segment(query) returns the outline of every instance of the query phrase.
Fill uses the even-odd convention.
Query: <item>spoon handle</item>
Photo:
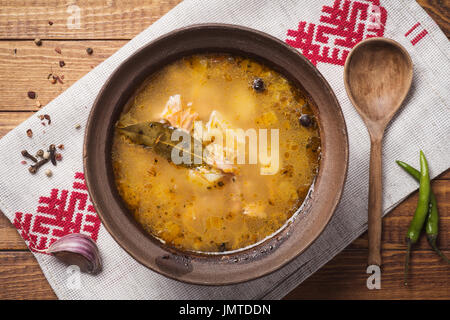
[[[371,138],[370,166],[369,179],[369,193],[368,218],[369,253],[368,260],[368,264],[381,266],[381,242],[382,220],[382,140],[382,135],[381,137]]]

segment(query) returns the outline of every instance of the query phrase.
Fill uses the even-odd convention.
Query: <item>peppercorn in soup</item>
[[[254,244],[280,229],[303,202],[318,170],[320,154],[320,141],[318,124],[311,107],[312,101],[301,91],[280,74],[268,67],[251,59],[223,54],[206,54],[186,57],[170,64],[151,76],[121,115],[115,130],[112,151],[113,168],[118,191],[134,217],[146,231],[168,244],[183,250],[214,252],[234,250]],[[179,142],[169,142],[173,132],[181,132],[194,145],[200,145],[200,155],[192,149],[173,147]],[[199,160],[180,164],[173,160],[174,148],[177,155],[181,151]],[[261,144],[262,139],[267,142],[267,151]],[[234,141],[234,145],[228,145],[228,139]]]

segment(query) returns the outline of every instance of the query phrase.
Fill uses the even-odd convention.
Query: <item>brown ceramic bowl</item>
[[[190,283],[210,285],[222,285],[242,282],[257,278],[277,270],[303,252],[322,232],[329,221],[340,199],[346,176],[348,161],[348,144],[346,126],[339,104],[331,88],[316,68],[296,50],[275,38],[259,31],[231,25],[213,24],[191,26],[173,31],[153,41],[138,51],[121,64],[104,85],[95,102],[88,121],[84,145],[84,166],[87,185],[94,205],[104,225],[116,241],[132,256],[143,265],[168,277]],[[231,253],[217,254],[204,254],[181,251],[163,244],[144,231],[128,211],[116,189],[110,156],[114,126],[127,102],[147,77],[168,63],[187,55],[207,52],[231,53],[250,57],[266,64],[284,75],[309,94],[317,106],[316,115],[319,119],[322,148],[322,156],[318,176],[307,200],[284,227],[271,237],[252,247]]]

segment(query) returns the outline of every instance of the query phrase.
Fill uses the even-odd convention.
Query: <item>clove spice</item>
[[[27,150],[22,150],[21,153],[23,157],[24,155],[24,157],[29,159],[36,163],[37,162],[39,161],[35,158],[35,157],[30,154],[29,154]]]
[[[32,165],[29,167],[29,171],[31,174],[35,174],[41,166],[48,162],[50,160],[48,159],[43,159],[39,161],[36,164]]]
[[[56,148],[54,144],[51,144],[49,147],[50,159],[52,164],[55,166],[57,165],[55,154],[56,150]]]
[[[51,162],[55,166],[57,165],[57,161],[62,161],[62,154],[57,152],[57,148],[55,144],[50,144],[47,151],[40,149],[37,152],[35,156],[31,155],[27,150],[23,150],[21,153],[23,156],[33,161],[35,163],[29,167],[29,172],[34,175],[39,169],[42,166],[48,162]],[[54,174],[48,169],[45,173],[49,177]],[[63,145],[58,145],[61,146]]]

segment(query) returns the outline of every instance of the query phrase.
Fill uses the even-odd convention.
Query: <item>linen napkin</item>
[[[0,208],[16,227],[35,255],[48,281],[60,299],[275,299],[282,297],[321,267],[367,229],[367,213],[369,138],[365,126],[348,99],[343,84],[343,65],[350,48],[366,37],[382,36],[394,39],[403,45],[411,55],[414,65],[413,86],[403,107],[387,130],[383,149],[384,213],[388,212],[416,188],[416,184],[393,161],[398,158],[418,164],[418,152],[421,148],[427,156],[433,177],[450,167],[450,87],[448,79],[450,45],[448,40],[432,20],[414,0],[357,0],[278,1],[268,0],[190,0],[181,3],[85,76],[41,110],[8,134],[0,142]],[[268,33],[299,49],[321,72],[332,86],[344,112],[349,134],[350,156],[348,176],[341,202],[326,230],[305,252],[277,272],[256,280],[241,284],[219,287],[209,287],[185,284],[162,276],[140,265],[117,244],[101,224],[89,199],[84,181],[82,159],[82,151],[84,128],[91,106],[105,80],[124,59],[152,40],[174,29],[192,24],[209,22],[226,23],[246,26]],[[51,242],[65,234],[79,231],[89,235],[98,243],[104,263],[104,271],[96,276],[82,274],[78,286],[71,285],[67,267],[51,256],[33,251],[46,248]],[[48,178],[42,169],[35,175],[30,175],[20,153],[23,148],[32,151],[46,148],[51,143],[64,144],[63,158],[56,168],[52,166],[53,176]],[[36,115],[51,114],[51,126],[42,126]],[[31,128],[34,136],[30,139],[25,132]]]

